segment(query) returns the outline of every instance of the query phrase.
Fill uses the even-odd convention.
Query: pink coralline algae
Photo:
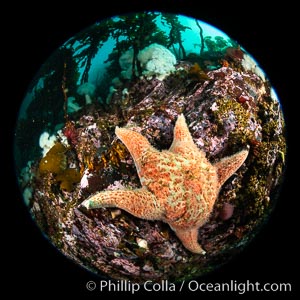
[[[239,71],[229,66],[207,72],[209,80],[198,82],[184,75],[186,71],[179,71],[160,81],[155,78],[148,80],[141,78],[127,87],[126,99],[122,95],[123,86],[112,96],[109,113],[101,110],[90,111],[63,128],[71,146],[65,153],[67,166],[77,167],[81,174],[81,182],[74,186],[74,190],[68,193],[60,192],[56,197],[52,190],[59,188],[52,174],[47,174],[41,182],[38,177],[30,183],[35,184],[30,201],[32,213],[40,226],[54,243],[68,256],[74,258],[87,268],[117,279],[128,279],[139,282],[149,279],[157,281],[172,278],[189,278],[190,274],[203,274],[229,257],[235,245],[243,246],[250,238],[251,231],[255,229],[262,215],[273,203],[268,195],[279,183],[284,154],[283,125],[275,102],[270,96],[270,90],[265,82],[251,72]],[[203,222],[190,241],[170,228],[169,224],[176,229],[168,219],[148,221],[138,213],[135,217],[124,209],[102,208],[87,210],[79,204],[93,195],[113,193],[135,193],[147,180],[143,168],[136,168],[130,145],[126,148],[114,133],[117,126],[129,133],[130,141],[134,132],[148,141],[157,153],[158,160],[146,173],[158,168],[159,157],[169,149],[174,138],[175,123],[183,112],[185,117],[188,131],[192,139],[192,143],[205,158],[208,166],[213,166],[223,159],[250,146],[248,157],[245,162],[219,189],[215,189],[215,195],[209,210],[198,219]],[[161,184],[167,179],[166,186],[170,186],[168,178],[160,172],[153,182],[147,185],[161,197],[166,190]],[[269,179],[260,181],[256,170],[263,170]],[[200,245],[207,254],[201,255],[195,253]],[[181,66],[187,65],[184,70],[190,69],[187,63],[181,61]],[[165,218],[173,219],[170,212]],[[120,202],[116,200],[114,206],[118,207]],[[191,189],[198,188],[191,183]],[[31,172],[35,172],[33,164]],[[147,247],[140,247],[146,243]]]

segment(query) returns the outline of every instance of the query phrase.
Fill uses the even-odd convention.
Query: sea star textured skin
[[[160,220],[169,224],[183,244],[189,251],[199,254],[206,254],[198,242],[198,229],[207,222],[212,211],[220,189],[223,184],[244,162],[248,154],[248,150],[243,150],[214,164],[210,163],[206,158],[204,152],[197,148],[188,129],[184,116],[180,115],[175,124],[173,141],[169,150],[159,151],[153,147],[143,135],[128,129],[116,127],[115,132],[118,138],[125,144],[133,158],[141,182],[142,188],[134,190],[119,190],[98,192],[80,204],[88,209],[104,207],[118,207],[139,218],[150,220]]]

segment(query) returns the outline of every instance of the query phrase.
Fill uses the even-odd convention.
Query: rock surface
[[[276,201],[276,195],[283,175],[286,149],[283,117],[277,100],[272,98],[269,83],[252,72],[229,66],[208,72],[206,78],[192,74],[190,64],[182,62],[175,72],[163,80],[140,78],[134,82],[126,83],[115,91],[106,110],[94,104],[86,106],[83,111],[73,114],[63,130],[69,138],[69,146],[64,153],[64,166],[66,170],[73,168],[80,172],[81,182],[74,182],[71,178],[58,179],[56,174],[49,172],[40,173],[38,162],[30,168],[36,175],[30,182],[33,192],[30,204],[32,214],[38,224],[54,245],[67,256],[96,273],[117,279],[128,279],[135,282],[143,282],[147,280],[159,281],[166,279],[176,281],[191,278],[207,273],[226,262],[244,247],[253,237],[262,223],[266,220]],[[171,143],[174,125],[177,118],[183,112],[195,143],[204,151],[212,163],[224,157],[235,153],[248,145],[251,149],[246,162],[224,185],[219,195],[209,222],[199,230],[199,242],[207,252],[205,256],[193,254],[186,250],[166,223],[141,220],[121,210],[111,209],[101,209],[89,211],[79,207],[80,203],[95,192],[108,189],[135,188],[141,186],[131,157],[125,146],[114,135],[115,126],[128,126],[133,127],[146,137],[156,149],[168,149]],[[70,181],[73,188],[66,191],[61,184],[61,180]]]

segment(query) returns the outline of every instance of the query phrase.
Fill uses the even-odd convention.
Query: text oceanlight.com
[[[188,290],[192,292],[235,292],[239,294],[243,294],[249,292],[292,292],[292,287],[291,283],[268,283],[252,282],[248,280],[243,282],[240,282],[236,280],[231,280],[227,282],[217,283],[202,283],[195,280],[186,282],[184,281],[178,284],[175,284],[166,280],[159,282],[153,282],[150,280],[142,284],[134,283],[130,281],[124,281],[120,280],[114,281],[109,280],[105,281],[103,280],[99,282],[92,281],[86,282],[86,289],[90,291],[109,292],[130,292],[133,294],[139,291],[154,292],[180,292],[184,290]]]

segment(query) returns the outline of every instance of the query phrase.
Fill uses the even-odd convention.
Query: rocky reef
[[[30,192],[28,203],[33,217],[51,242],[67,256],[93,272],[116,279],[128,279],[134,282],[169,280],[178,281],[202,275],[225,263],[243,248],[254,236],[273,208],[284,172],[286,147],[284,122],[280,105],[268,81],[243,65],[239,50],[230,50],[220,68],[205,71],[196,63],[178,61],[173,72],[162,79],[142,76],[121,83],[114,89],[107,106],[94,102],[88,103],[81,109],[67,116],[54,145],[43,158],[29,164],[26,171],[33,175],[22,181],[22,189]],[[169,226],[163,222],[138,219],[122,210],[113,208],[105,208],[89,211],[78,206],[88,197],[98,191],[126,188],[131,189],[141,187],[131,155],[114,133],[116,126],[133,128],[147,138],[154,147],[161,150],[170,148],[175,122],[179,114],[184,114],[195,144],[206,153],[207,158],[213,163],[246,147],[250,147],[249,155],[245,163],[222,187],[209,221],[199,231],[199,241],[207,253],[203,256],[192,253],[185,249]]]

